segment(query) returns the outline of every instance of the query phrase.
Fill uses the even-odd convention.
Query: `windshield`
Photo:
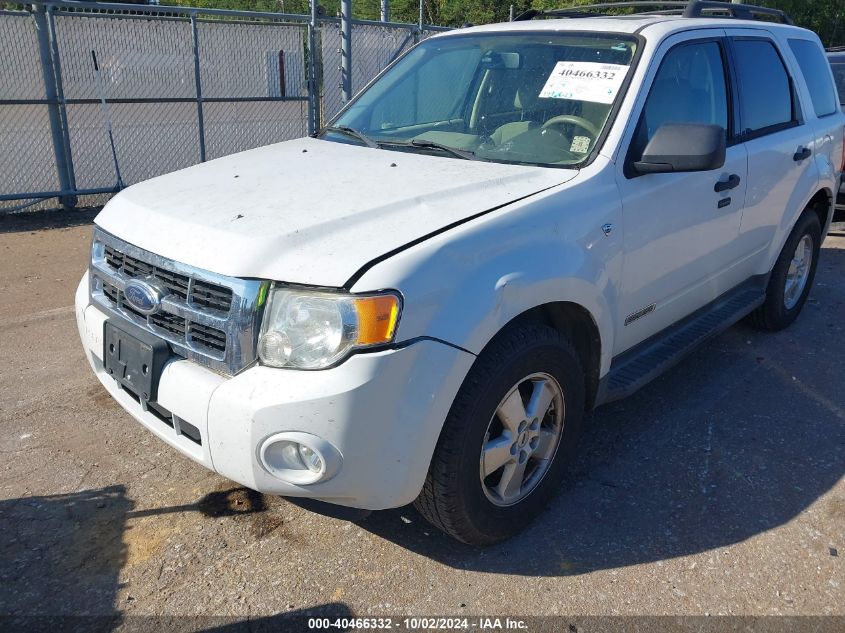
[[[365,143],[388,149],[433,153],[445,156],[514,163],[565,166],[575,166],[586,161],[600,139],[614,105],[619,99],[637,47],[637,40],[629,36],[585,33],[553,34],[496,34],[460,35],[430,39],[413,49],[349,106],[322,137],[340,142]]]

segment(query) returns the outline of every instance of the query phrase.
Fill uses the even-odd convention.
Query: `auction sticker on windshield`
[[[613,102],[621,87],[628,69],[625,65],[599,63],[595,62],[562,61],[557,63],[539,95],[540,98],[568,99],[608,104]]]

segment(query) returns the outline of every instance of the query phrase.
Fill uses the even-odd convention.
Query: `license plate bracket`
[[[164,366],[171,356],[170,348],[165,341],[138,328],[132,328],[106,319],[104,326],[104,342],[103,357],[105,369],[121,386],[131,391],[143,402],[156,401],[160,377]]]

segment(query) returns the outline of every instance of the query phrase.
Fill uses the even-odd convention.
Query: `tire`
[[[574,349],[560,333],[548,326],[529,324],[511,328],[498,335],[475,361],[451,407],[434,452],[425,483],[414,506],[433,525],[467,545],[489,545],[505,539],[520,531],[540,513],[558,488],[575,453],[578,431],[585,412],[585,377]],[[511,461],[484,477],[484,468],[492,468],[503,457]],[[508,416],[503,411],[519,411],[529,417],[518,424],[512,421],[520,416]],[[515,475],[525,463],[524,482]],[[487,463],[481,449],[491,448]],[[502,420],[513,418],[509,427]],[[546,400],[551,398],[548,408],[543,409]],[[501,450],[508,447],[509,456]],[[507,408],[515,403],[518,409]]]
[[[812,209],[807,209],[799,219],[789,236],[772,270],[766,293],[766,301],[748,316],[748,322],[758,329],[769,331],[779,331],[790,325],[800,313],[812,286],[816,270],[821,244],[821,227],[818,216]],[[808,250],[811,257],[807,270],[807,277],[797,292],[790,293],[791,271],[794,271],[792,259],[798,255],[797,250],[803,241],[803,250]],[[811,247],[807,248],[807,240],[811,241]]]

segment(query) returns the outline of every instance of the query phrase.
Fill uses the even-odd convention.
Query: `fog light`
[[[320,455],[306,445],[299,445],[299,453],[306,467],[313,472],[318,473],[323,469],[323,462]]]
[[[282,441],[277,443],[273,447],[268,447],[271,452],[269,456],[276,463],[280,466],[300,470],[302,462],[298,449],[300,445],[295,442]]]
[[[339,451],[327,441],[310,434],[298,432],[283,432],[267,438],[260,447],[259,455],[262,466],[272,475],[282,480],[299,485],[311,484],[326,480],[333,476],[340,467],[341,459]]]
[[[282,440],[269,444],[264,452],[264,460],[271,464],[274,469],[297,470],[307,470],[318,473],[322,470],[322,460],[318,453],[306,446],[294,441]]]

